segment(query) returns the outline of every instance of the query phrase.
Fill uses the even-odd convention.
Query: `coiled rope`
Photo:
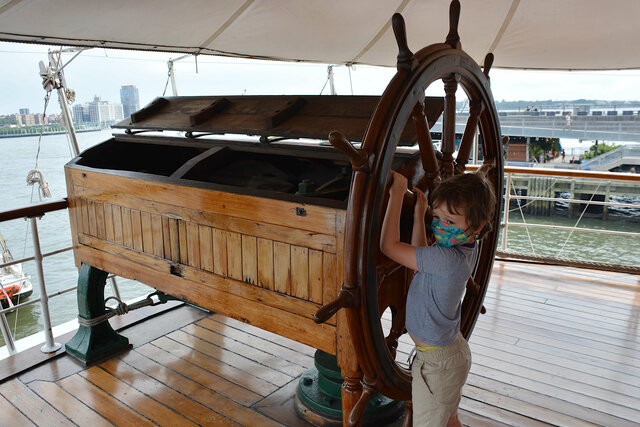
[[[170,300],[178,300],[178,299],[160,292],[156,292],[149,295],[144,299],[128,305],[114,295],[104,300],[105,306],[105,313],[99,316],[89,319],[78,316],[78,321],[79,325],[89,327],[95,326],[117,315],[122,315],[134,310],[148,306],[153,306],[165,303]],[[106,306],[107,302],[112,299],[118,302],[116,307],[110,307]]]

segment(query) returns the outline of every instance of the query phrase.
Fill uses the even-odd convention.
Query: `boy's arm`
[[[384,255],[404,266],[414,270],[417,270],[416,251],[416,247],[400,241],[400,220],[403,198],[407,188],[407,179],[403,176],[395,172],[392,172],[393,181],[391,187],[389,200],[382,227],[380,242],[380,249]]]
[[[415,247],[423,246],[427,246],[427,241],[425,223],[425,214],[428,207],[428,203],[425,194],[418,188],[414,187],[413,191],[416,196],[416,203],[414,213],[414,220],[413,224],[411,245]]]

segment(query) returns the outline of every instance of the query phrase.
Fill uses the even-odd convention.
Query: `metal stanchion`
[[[45,353],[51,353],[57,351],[61,346],[61,344],[54,342],[50,318],[48,303],[48,296],[46,290],[44,279],[44,274],[42,264],[43,257],[41,251],[36,220],[38,219],[32,216],[30,219],[32,228],[34,252],[34,256],[37,268],[39,291],[40,289],[40,301],[43,313],[42,314],[44,326],[45,341],[45,345],[41,347],[41,351]]]

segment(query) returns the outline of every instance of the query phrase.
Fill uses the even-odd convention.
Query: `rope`
[[[532,251],[535,256],[535,250],[529,230],[527,226],[526,225],[526,221],[519,198],[518,197],[517,202],[517,203],[522,220],[525,225],[525,230],[527,234],[530,244]],[[515,184],[511,180],[511,184],[513,188],[514,192],[514,194],[518,194],[515,188]]]
[[[558,256],[562,253],[568,242],[571,237],[576,229],[590,204],[599,188],[601,184],[602,183],[598,183],[598,185],[596,189],[589,200],[589,202],[585,204],[585,206],[580,216],[577,221],[566,240],[565,241],[562,247],[558,253]]]
[[[106,313],[96,317],[88,319],[78,316],[78,321],[79,325],[89,327],[95,326],[117,315],[122,315],[134,310],[148,306],[153,306],[165,303],[169,300],[177,298],[157,292],[148,295],[145,299],[136,302],[130,305],[128,305],[115,296],[112,296],[104,300]],[[105,304],[112,299],[118,302],[116,307],[109,307]],[[151,297],[155,296],[159,299],[155,302]]]
[[[42,171],[38,167],[38,161],[41,148],[41,144],[44,128],[44,120],[46,117],[46,112],[50,97],[51,90],[49,89],[46,94],[44,101],[43,118],[41,125],[41,129],[38,141],[38,146],[35,161],[35,168],[28,173],[26,183],[29,185],[39,184],[39,195],[40,201],[43,197],[48,198],[52,197],[49,189],[47,181],[44,178]]]

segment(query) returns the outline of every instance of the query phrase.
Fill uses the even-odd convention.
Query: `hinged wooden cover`
[[[380,97],[376,96],[319,96],[292,95],[288,96],[205,96],[183,97],[160,97],[113,127],[134,130],[170,130],[197,133],[236,134],[298,138],[326,139],[330,131],[338,130],[352,141],[361,141]],[[434,124],[443,111],[443,97],[426,97],[425,108],[430,127]],[[413,126],[407,126],[401,137],[402,145],[412,145],[416,139]]]

